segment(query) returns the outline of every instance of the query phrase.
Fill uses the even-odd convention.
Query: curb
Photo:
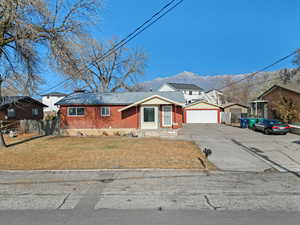
[[[145,168],[141,169],[94,169],[80,170],[76,169],[72,170],[0,170],[0,175],[3,174],[20,174],[24,173],[33,174],[62,174],[81,173],[88,173],[93,172],[91,173],[100,172],[205,172],[205,170],[201,169],[166,169],[148,168]]]

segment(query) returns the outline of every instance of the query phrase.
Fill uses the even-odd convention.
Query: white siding
[[[165,84],[161,86],[158,90],[159,91],[163,91],[161,92],[166,91],[177,91],[169,86],[170,85]]]
[[[42,99],[42,103],[48,106],[44,108],[44,112],[56,112],[58,111],[58,107],[54,105],[57,102],[63,98],[65,97],[61,96],[43,96]]]

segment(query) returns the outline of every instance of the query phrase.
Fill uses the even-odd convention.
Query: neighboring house
[[[227,122],[234,123],[238,123],[240,118],[245,115],[245,117],[248,113],[248,106],[242,104],[236,103],[229,103],[222,105],[223,111],[225,114],[226,116],[226,113],[231,115],[229,116],[230,120],[230,121]]]
[[[258,99],[251,102],[250,103],[250,111],[253,116],[262,117],[270,119],[278,119],[276,116],[276,105],[280,104],[280,100],[284,97],[288,99],[292,100],[296,107],[296,111],[298,112],[298,120],[300,120],[300,87],[298,87],[292,88],[287,86],[281,85],[274,85],[256,98]]]
[[[66,94],[58,92],[52,92],[42,95],[42,103],[48,106],[49,107],[44,108],[44,111],[45,115],[53,114],[55,116],[58,111],[58,107],[54,104],[56,103],[60,100],[67,96]]]
[[[218,105],[206,102],[207,101],[199,100],[201,101],[194,102],[189,104],[185,106],[184,113],[184,119],[185,123],[219,123],[221,122],[220,117],[221,107]]]
[[[202,92],[202,96],[198,99],[206,100],[205,101],[210,103],[212,104],[221,105],[225,103],[223,93],[217,90],[213,89],[211,90],[210,90],[204,93],[205,92]]]
[[[172,91],[179,91],[183,93],[186,101],[186,103],[190,103],[199,99],[201,95],[201,94],[204,90],[198,86],[194,84],[176,83],[164,83],[158,90],[159,92]]]
[[[201,88],[198,86],[194,84],[176,83],[165,83],[157,90],[160,91],[181,91],[184,95],[187,104],[189,104],[193,102],[201,101],[205,101],[209,103],[214,104],[220,105],[224,103],[223,98],[223,93],[217,90],[213,89],[206,92]]]
[[[6,121],[13,120],[39,120],[43,119],[43,108],[48,106],[30,97],[26,96],[6,96],[2,98],[2,102],[0,104],[0,120]]]
[[[97,129],[111,129],[122,130],[151,129],[170,128],[174,129],[182,127],[183,119],[183,108],[185,101],[183,94],[180,92],[175,92],[135,92],[113,93],[75,93],[68,96],[56,103],[60,107],[61,128],[68,134],[73,134],[77,131],[86,134],[93,133]]]

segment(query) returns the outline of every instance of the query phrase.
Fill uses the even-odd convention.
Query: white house
[[[213,89],[206,92],[203,92],[200,98],[198,99],[203,100],[204,100],[209,103],[219,105],[225,104],[224,97],[223,98],[223,93],[217,90]]]
[[[42,103],[48,106],[44,108],[44,113],[55,113],[59,110],[57,106],[54,104],[56,103],[60,100],[67,96],[66,94],[58,92],[53,92],[46,94],[42,95]]]
[[[194,84],[176,83],[165,83],[157,90],[160,91],[181,91],[184,95],[187,104],[195,101],[198,100],[204,90],[198,86]]]
[[[214,89],[206,92],[201,88],[198,86],[194,84],[176,83],[165,83],[157,90],[160,91],[179,91],[183,92],[185,99],[187,104],[198,101],[203,101],[207,102],[211,104],[221,105],[224,104],[222,92],[215,90]]]

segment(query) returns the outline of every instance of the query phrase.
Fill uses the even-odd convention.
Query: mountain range
[[[252,74],[249,73],[241,74],[212,75],[214,76],[203,75],[199,75],[192,72],[187,72],[185,71],[180,73],[173,76],[163,77],[159,77],[153,80],[144,82],[138,85],[144,90],[157,90],[162,84],[170,82],[179,83],[184,83],[195,84],[204,89],[204,90],[217,89],[224,87],[229,80],[232,82],[240,80]],[[251,78],[252,85],[255,92],[266,89],[274,84],[289,84],[293,86],[300,86],[300,72],[298,72],[298,69],[283,69],[275,71],[267,72],[260,72]],[[249,78],[244,80],[249,82]]]

